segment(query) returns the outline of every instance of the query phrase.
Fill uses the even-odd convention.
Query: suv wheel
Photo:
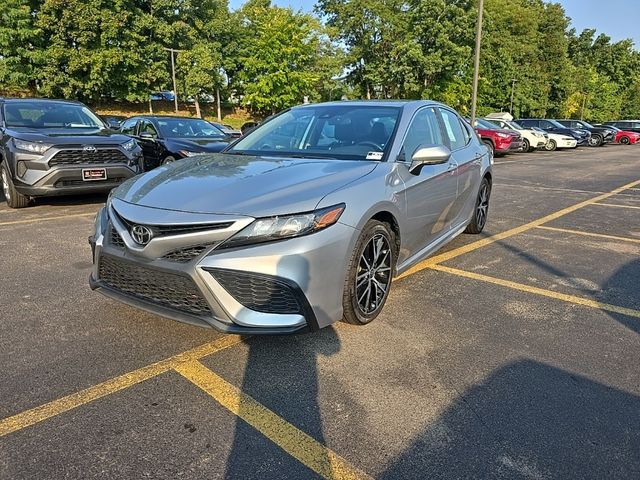
[[[489,208],[489,203],[491,191],[491,185],[486,176],[481,182],[472,219],[471,221],[465,230],[465,233],[477,234],[482,232],[486,224]]]
[[[485,144],[488,149],[491,156],[492,157],[496,156],[495,155],[495,150],[494,146],[492,142],[488,140],[482,140],[482,143]]]
[[[3,192],[7,205],[12,208],[23,208],[29,205],[29,197],[28,197],[17,192],[14,185],[6,163],[2,163],[0,166],[0,174]]]
[[[387,224],[371,219],[365,226],[360,236],[352,254],[346,277],[343,296],[343,319],[348,323],[359,325],[368,324],[376,318],[385,304],[390,288],[396,257],[394,235]]]
[[[525,138],[523,138],[522,142],[522,146],[521,150],[523,153],[530,152],[531,150],[530,142]]]
[[[603,138],[599,135],[593,135],[589,140],[589,146],[594,147],[598,147],[602,145],[603,143]]]

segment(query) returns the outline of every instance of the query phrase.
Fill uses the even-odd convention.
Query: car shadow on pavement
[[[241,390],[284,419],[313,438],[322,445],[326,444],[323,432],[321,411],[319,403],[318,357],[331,356],[340,351],[340,340],[333,326],[309,334],[263,337],[257,337],[247,340],[249,350],[245,367]],[[252,448],[247,439],[252,437],[248,433],[249,425],[238,418],[231,452],[227,460],[225,478],[231,479],[300,478],[316,478],[315,474],[300,464],[305,473],[291,473],[278,468],[280,461],[270,449]],[[277,275],[286,277],[295,269],[299,286],[305,291],[310,281],[308,260],[303,255],[286,255],[278,262]],[[329,466],[329,458],[319,460]],[[239,417],[243,417],[241,403]]]
[[[494,371],[482,384],[472,387],[458,398],[438,419],[423,430],[379,478],[383,479],[466,478],[545,479],[623,479],[640,478],[640,397],[541,362],[523,359],[508,364]]]

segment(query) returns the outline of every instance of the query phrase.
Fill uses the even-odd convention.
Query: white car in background
[[[493,113],[486,116],[485,119],[502,128],[507,129],[514,130],[521,134],[523,141],[522,152],[530,152],[539,149],[545,148],[548,144],[548,138],[546,132],[525,128],[513,121],[513,117],[511,114],[504,112]]]
[[[562,134],[547,132],[537,127],[533,127],[533,129],[548,136],[547,143],[544,148],[547,151],[553,151],[557,149],[577,148],[578,144],[576,139],[572,137]]]

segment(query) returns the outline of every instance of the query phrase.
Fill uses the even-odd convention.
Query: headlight
[[[201,155],[205,154],[207,152],[193,152],[185,150],[180,150],[179,153],[184,157],[190,157],[194,156]]]
[[[47,144],[36,142],[30,142],[17,139],[14,138],[14,144],[16,148],[27,151],[31,153],[42,154],[48,150],[52,146],[51,144]]]
[[[336,223],[345,209],[345,203],[317,210],[312,212],[285,216],[280,216],[257,219],[249,225],[222,244],[217,248],[229,248],[244,245],[255,244],[296,237],[313,233],[328,227]]]
[[[137,147],[137,143],[135,139],[130,139],[130,140],[123,144],[122,145],[123,148],[128,151],[132,151]]]
[[[511,136],[511,135],[504,133],[498,132],[497,135],[498,136],[502,138],[510,138]]]

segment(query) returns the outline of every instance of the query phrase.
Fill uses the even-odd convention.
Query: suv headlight
[[[122,145],[123,148],[128,151],[134,151],[137,146],[138,145],[135,139],[130,139],[130,140],[123,144]]]
[[[510,138],[511,136],[511,135],[504,133],[498,132],[497,135],[498,136],[502,138]]]
[[[42,154],[46,152],[52,145],[38,142],[33,142],[25,141],[18,139],[13,138],[13,141],[16,148],[32,153],[38,154]]]
[[[180,150],[179,153],[184,157],[191,157],[193,156],[206,154],[206,152],[195,152],[184,150]]]
[[[219,248],[229,248],[238,246],[262,243],[301,236],[313,233],[328,227],[336,223],[345,209],[345,204],[340,204],[310,212],[285,216],[277,216],[257,219],[218,247]]]

